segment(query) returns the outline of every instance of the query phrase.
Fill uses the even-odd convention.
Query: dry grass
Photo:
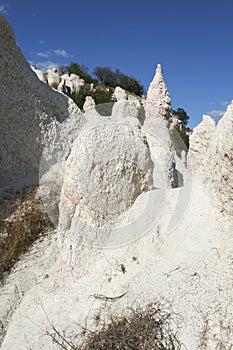
[[[177,321],[180,321],[178,317],[167,310],[164,310],[159,303],[153,303],[143,307],[131,308],[125,312],[123,316],[111,316],[109,322],[106,323],[100,320],[100,328],[95,331],[91,331],[84,328],[84,338],[81,344],[75,346],[73,342],[69,340],[54,327],[52,327],[52,332],[46,334],[49,335],[54,343],[58,345],[60,349],[71,350],[69,349],[78,350],[143,350],[178,350],[182,349],[182,345],[178,339],[175,329],[178,330]]]
[[[0,281],[3,281],[4,278],[13,266],[15,262],[19,260],[20,256],[27,251],[32,244],[37,239],[41,232],[48,228],[52,227],[52,224],[50,220],[43,211],[42,203],[40,199],[35,199],[35,195],[31,195],[30,198],[25,200],[23,195],[21,192],[14,200],[1,202],[0,211]]]

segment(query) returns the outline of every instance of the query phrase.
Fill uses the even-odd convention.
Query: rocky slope
[[[121,90],[117,89],[117,101],[114,114],[105,118],[100,116],[92,99],[87,97],[84,117],[72,101],[37,79],[17,47],[11,30],[5,19],[0,16],[0,59],[6,69],[1,71],[4,81],[0,80],[2,110],[0,115],[1,125],[0,151],[1,157],[1,186],[13,186],[16,181],[38,174],[42,158],[44,175],[40,186],[47,211],[55,205],[60,206],[60,213],[54,213],[59,224],[49,237],[43,236],[16,265],[0,290],[0,345],[2,350],[54,350],[58,349],[54,336],[60,334],[73,342],[81,338],[80,325],[94,331],[98,319],[105,320],[106,314],[121,314],[128,307],[161,300],[166,309],[173,310],[179,317],[179,323],[170,326],[178,331],[178,336],[188,350],[205,349],[211,350],[230,349],[233,345],[233,329],[232,325],[233,303],[232,286],[233,282],[232,215],[232,138],[233,108],[231,104],[217,127],[207,116],[192,135],[188,169],[183,165],[187,180],[182,188],[173,188],[175,160],[165,117],[170,104],[160,65],[148,92],[145,127],[140,129],[133,107],[131,116],[124,112],[131,110],[132,105]],[[60,189],[52,196],[51,184],[56,184],[58,178]]]
[[[0,75],[0,105],[1,103],[0,116],[1,125],[0,132],[0,198],[6,194],[6,191],[10,192],[14,189],[20,189],[22,186],[34,183],[38,184],[41,159],[44,158],[44,166],[49,167],[56,163],[65,159],[69,152],[71,143],[77,135],[82,125],[86,123],[82,114],[72,100],[54,90],[39,80],[26,61],[16,43],[14,35],[9,25],[0,12],[0,63],[2,68]]]

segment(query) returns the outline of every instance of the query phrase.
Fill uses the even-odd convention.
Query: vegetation
[[[97,77],[99,84],[100,84],[113,87],[119,86],[128,91],[140,96],[144,93],[144,87],[133,77],[128,76],[123,73],[118,69],[115,70],[117,71],[111,71],[113,70],[109,67],[103,67],[97,66],[94,70],[93,74]]]
[[[112,96],[114,91],[113,88],[105,88],[97,87],[93,89],[92,89],[90,85],[86,85],[80,92],[75,94],[71,94],[70,96],[78,106],[80,109],[84,109],[83,108],[84,103],[87,95],[93,97],[94,101],[95,101],[96,105],[102,104],[106,104],[112,102]]]
[[[182,108],[177,108],[177,110],[172,110],[172,116],[176,116],[181,122],[183,127],[186,127],[189,119],[190,117],[188,116],[186,111]]]
[[[97,82],[97,80],[92,77],[90,73],[89,75],[89,68],[84,65],[80,65],[77,63],[72,62],[69,66],[66,67],[67,72],[70,74],[72,74],[72,73],[77,75],[82,79],[84,79],[85,83],[89,83],[89,84],[93,83],[96,84]]]
[[[18,194],[17,198],[13,200],[11,204],[7,201],[1,203],[0,218],[0,281],[2,281],[6,273],[8,273],[13,266],[15,262],[19,260],[20,256],[28,250],[39,236],[41,232],[53,227],[52,223],[45,213],[44,213],[41,200],[32,197],[24,202],[22,194]]]
[[[128,91],[140,96],[144,93],[144,88],[139,82],[136,78],[127,75],[123,73],[118,69],[112,71],[111,67],[103,67],[99,66],[95,67],[93,73],[96,78],[91,75],[89,71],[89,68],[84,65],[79,64],[72,61],[68,66],[64,67],[59,67],[59,71],[61,74],[68,73],[70,74],[73,73],[77,75],[84,80],[86,84],[93,84],[96,86],[97,84],[113,88],[119,86]]]
[[[182,346],[181,342],[178,339],[174,328],[177,329],[178,317],[173,314],[170,310],[164,310],[159,303],[154,303],[141,307],[131,308],[122,316],[110,316],[110,322],[101,321],[101,314],[96,315],[95,320],[96,326],[100,328],[100,330],[90,331],[82,327],[85,338],[81,345],[76,345],[71,341],[69,340],[52,325],[52,332],[47,331],[47,335],[51,337],[52,341],[62,349],[71,350],[101,350],[106,349],[119,350],[154,350],[180,350]]]

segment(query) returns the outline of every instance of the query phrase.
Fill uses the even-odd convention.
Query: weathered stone
[[[214,121],[209,117],[203,116],[203,122],[195,128],[190,141],[189,162],[195,175],[207,188],[214,201],[215,205],[225,214],[233,215],[233,144],[233,140],[232,136],[233,132],[233,102],[231,102],[226,112],[216,127]]]
[[[38,182],[40,175],[40,166],[41,160],[43,160],[41,169],[42,175],[53,165],[64,160],[68,156],[72,142],[77,135],[85,120],[81,112],[71,99],[56,91],[40,81],[27,63],[15,41],[15,37],[8,23],[0,12],[0,63],[1,67],[0,88],[1,93],[0,102],[1,106],[0,113],[0,169],[1,197],[7,190],[23,188],[22,186]]]
[[[117,100],[114,104],[112,109],[112,113],[111,118],[112,116],[112,121],[116,121],[118,122],[122,121],[124,124],[135,125],[140,125],[140,123],[137,117],[138,115],[138,109],[134,102],[128,101],[126,92],[120,87],[116,86],[114,94]]]
[[[90,96],[87,96],[84,103],[83,108],[83,109],[85,112],[95,109],[95,103],[94,99]]]
[[[42,82],[47,83],[47,80],[44,75],[42,71],[36,68],[36,66],[31,66],[31,68],[37,76],[39,80],[44,81]]]
[[[83,87],[85,83],[83,79],[79,79],[81,78],[77,75],[72,73],[71,75],[67,74],[63,74],[60,78],[60,81],[57,87],[57,89],[60,93],[61,92],[72,94],[74,93],[77,94],[79,93],[81,88]]]
[[[67,248],[72,242],[76,245],[85,240],[85,236],[91,235],[93,229],[93,242],[96,238],[97,227],[104,227],[113,225],[120,215],[130,208],[138,196],[143,192],[150,190],[153,184],[152,175],[153,164],[150,157],[150,152],[145,138],[139,128],[126,125],[109,123],[109,124],[99,126],[81,134],[76,140],[73,145],[71,153],[66,164],[60,207],[59,234],[61,243],[66,241]]]
[[[189,158],[189,166],[192,170],[193,174],[197,173],[201,177],[205,176],[207,163],[210,161],[208,158],[210,147],[211,142],[213,137],[215,133],[215,122],[211,117],[207,115],[203,115],[203,119],[201,123],[194,129],[193,133],[190,137]]]
[[[175,169],[175,164],[174,153],[172,149],[171,141],[168,128],[168,120],[165,119],[170,111],[170,97],[163,79],[161,65],[157,65],[156,73],[150,85],[148,90],[145,110],[146,116],[143,128],[146,134],[152,155],[152,159],[155,164],[156,171],[154,174],[154,186],[157,188],[168,188],[177,186],[177,175]]]
[[[171,104],[170,106],[171,101],[170,96],[165,83],[164,80],[162,72],[162,66],[158,63],[156,70],[155,76],[150,84],[147,94],[146,107],[147,108],[154,111],[154,113],[168,119],[170,118]]]

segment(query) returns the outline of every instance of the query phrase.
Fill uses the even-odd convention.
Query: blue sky
[[[113,1],[109,0],[89,1],[72,0],[62,1],[51,1],[47,0],[31,1],[0,0],[0,7],[12,26],[18,43],[26,59],[44,68],[52,64],[63,65],[75,62],[88,66],[91,72],[96,65],[109,66],[114,69],[118,68],[125,73],[137,77],[147,90],[157,64],[162,63],[165,81],[172,99],[172,106],[175,109],[182,106],[190,116],[189,126],[193,128],[202,118],[202,114],[211,114],[217,121],[233,98],[233,23],[232,19],[233,7],[233,0],[191,1],[169,0],[165,1],[149,0],[140,1],[124,0]]]

